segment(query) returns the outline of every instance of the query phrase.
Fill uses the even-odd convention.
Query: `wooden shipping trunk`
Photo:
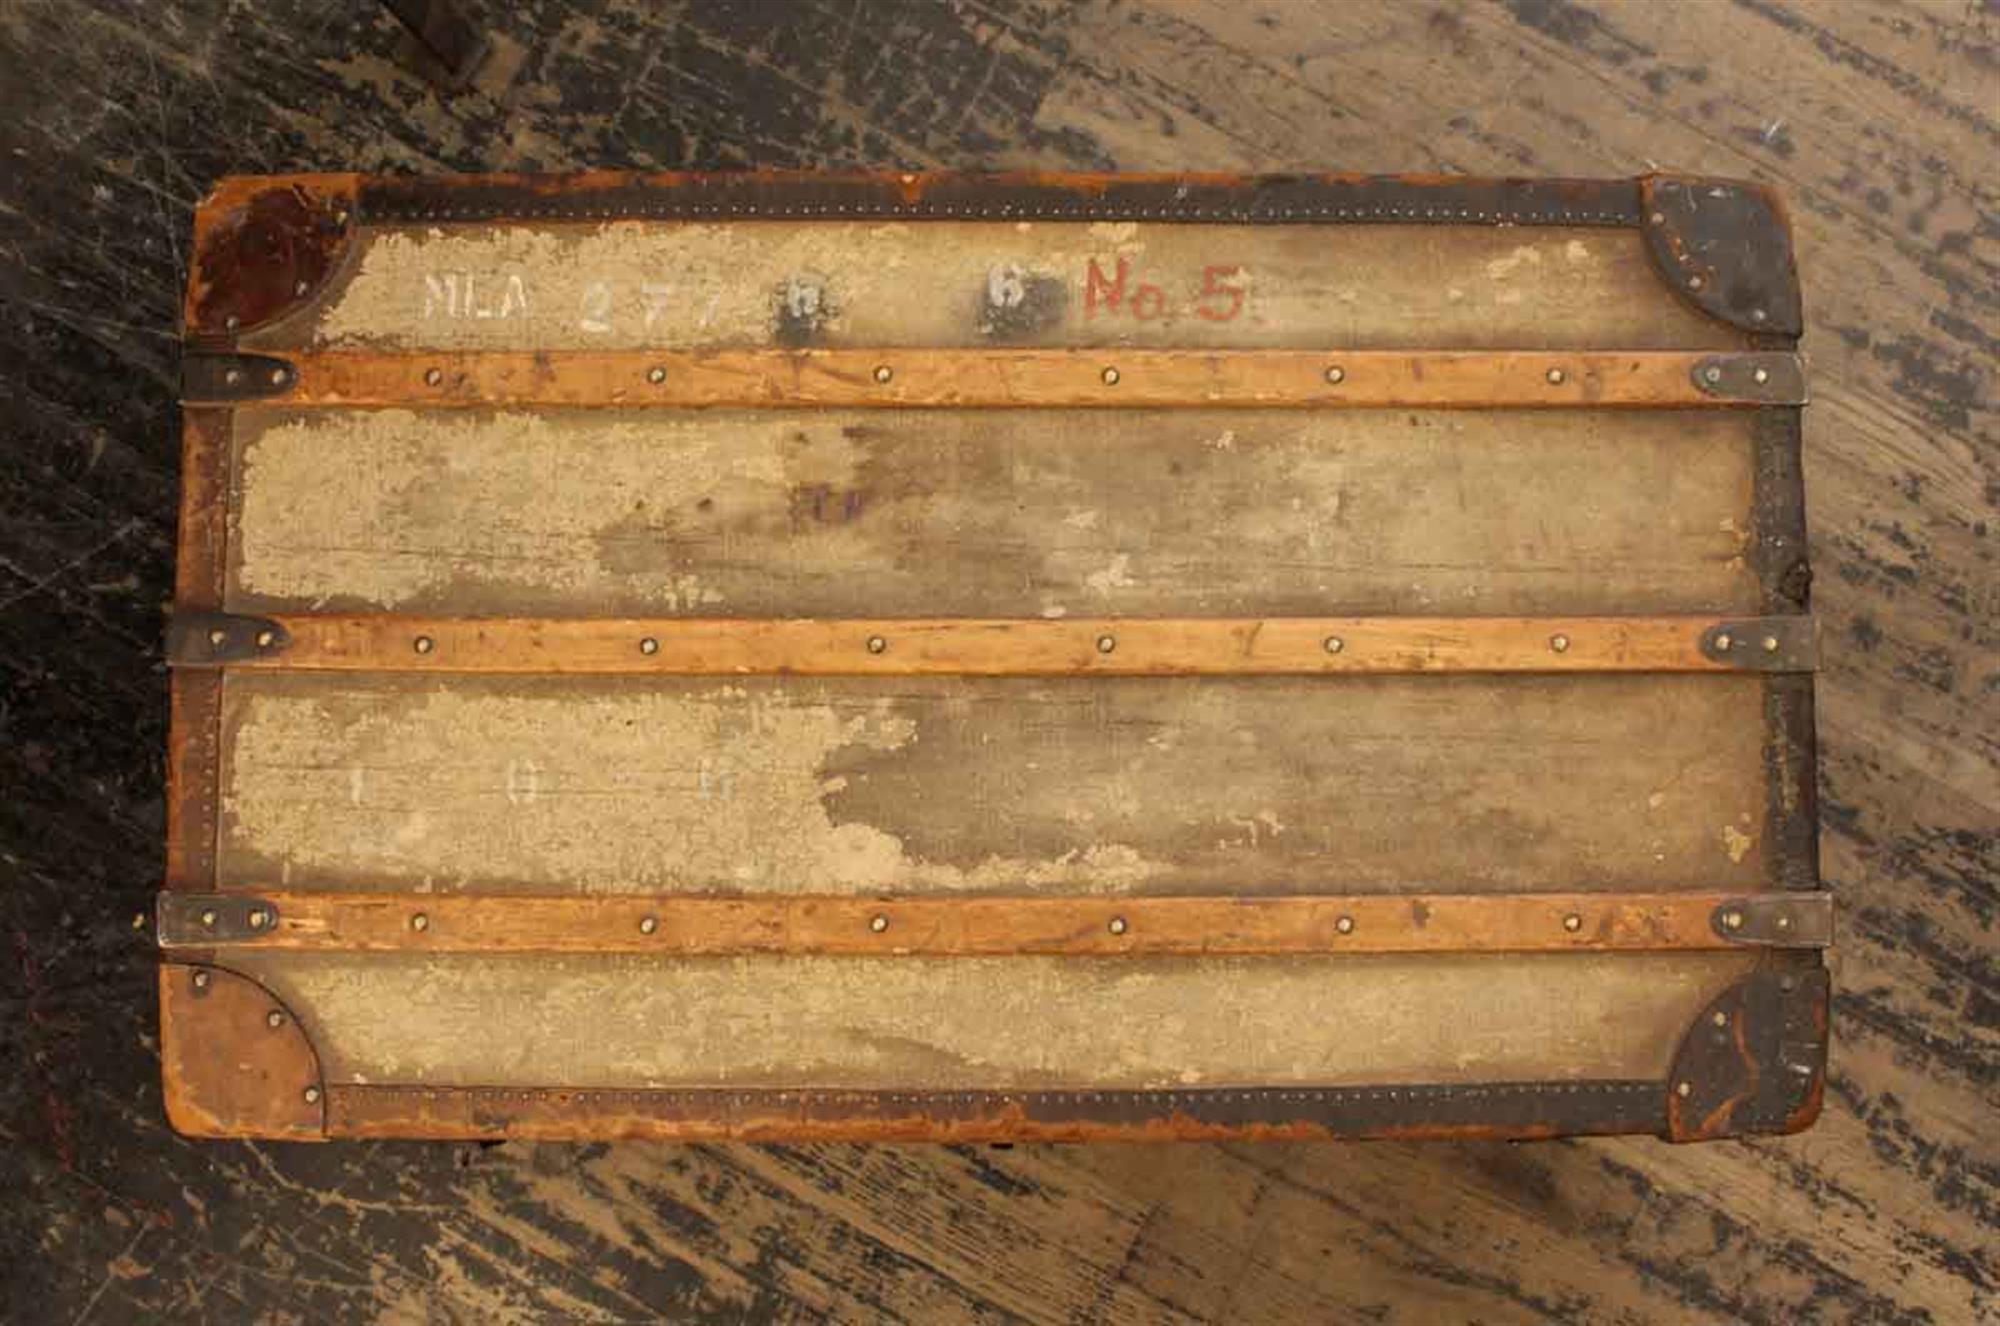
[[[1657,175],[1634,181],[755,174],[415,180],[334,175],[226,180],[200,208],[186,319],[186,452],[174,664],[168,875],[158,913],[166,1100],[182,1132],[234,1136],[1064,1139],[1657,1133],[1680,1141],[1805,1127],[1824,1077],[1830,908],[1816,876],[1810,622],[1799,466],[1800,305],[1783,211],[1758,185]]]

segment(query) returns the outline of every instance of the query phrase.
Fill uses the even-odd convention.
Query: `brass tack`
[[[874,380],[879,384],[887,384],[893,379],[893,370],[888,364],[876,366],[873,373]]]
[[[424,380],[427,385],[434,387],[441,385],[444,376],[441,369],[434,367],[427,370],[424,376]]]
[[[1689,276],[1687,283],[1688,288],[1692,290],[1698,290],[1702,288],[1704,283],[1702,279],[1699,275]]]
[[[880,654],[886,650],[887,643],[884,637],[877,635],[868,638],[866,645],[869,653]]]
[[[274,1009],[267,1013],[266,1020],[267,1026],[273,1029],[278,1029],[284,1025],[285,1017],[281,1011]]]
[[[1729,910],[1723,914],[1722,921],[1725,928],[1732,930],[1740,929],[1744,922],[1744,915],[1739,910]]]
[[[1546,374],[1546,380],[1553,385],[1559,385],[1566,380],[1566,372],[1561,367],[1551,367]]]
[[[275,642],[275,635],[270,629],[258,631],[255,637],[256,644],[261,648],[270,648]]]
[[[235,315],[229,315],[225,320],[225,325],[226,329],[233,332],[237,330],[240,326],[240,318]]]
[[[1566,634],[1558,633],[1551,637],[1549,643],[1552,650],[1558,653],[1565,653],[1570,647],[1571,641]]]
[[[207,928],[214,928],[219,920],[218,913],[213,909],[207,909],[200,913],[200,923]]]
[[[1774,919],[1775,928],[1782,930],[1790,930],[1792,922],[1790,915],[1780,913]]]
[[[651,636],[642,638],[639,645],[640,651],[646,655],[653,655],[658,652],[659,644],[657,639]]]
[[[321,1097],[321,1090],[316,1086],[308,1086],[303,1093],[303,1097],[306,1103],[310,1105],[318,1103]]]
[[[1677,1083],[1675,1090],[1676,1095],[1682,1098],[1688,1098],[1692,1093],[1692,1084],[1684,1080]]]
[[[1788,975],[1781,978],[1779,983],[1781,991],[1785,993],[1791,993],[1796,989],[1797,983],[1794,977]]]
[[[221,629],[212,629],[208,634],[209,643],[213,646],[220,647],[226,643],[227,633]]]
[[[1121,380],[1119,370],[1114,367],[1107,367],[1102,371],[1101,378],[1105,385],[1110,386],[1115,385]]]
[[[1655,211],[1650,214],[1649,220],[1651,224],[1658,225],[1664,224],[1666,219],[1663,212]]]
[[[240,383],[243,375],[240,369],[232,368],[225,371],[224,376],[225,383],[232,385],[236,385]]]
[[[1327,636],[1323,642],[1323,649],[1330,654],[1339,654],[1344,648],[1344,640],[1338,636]]]
[[[413,645],[415,652],[421,655],[427,655],[433,652],[435,645],[433,638],[426,635],[420,635],[415,638]]]
[[[1109,634],[1099,635],[1095,643],[1097,651],[1101,654],[1111,654],[1116,646],[1115,637]]]
[[[288,374],[286,369],[282,367],[271,369],[269,377],[270,381],[273,385],[280,386],[284,385],[287,380]]]
[[[1764,384],[1769,381],[1770,375],[1767,369],[1759,367],[1753,371],[1752,378],[1758,384]]]
[[[1762,647],[1765,652],[1769,653],[1778,651],[1779,645],[1779,640],[1774,636],[1768,635],[1762,638]]]
[[[1727,632],[1721,632],[1715,638],[1715,645],[1718,650],[1727,651],[1733,648],[1735,642],[1731,634]]]
[[[647,378],[650,383],[657,385],[664,383],[667,376],[665,367],[655,365],[648,370]]]
[[[1122,917],[1112,917],[1108,924],[1109,931],[1115,935],[1124,935],[1128,929],[1128,922]]]
[[[1354,929],[1355,923],[1351,916],[1343,915],[1337,918],[1335,925],[1336,930],[1342,934],[1350,934]]]
[[[871,931],[878,933],[885,932],[889,925],[889,918],[884,914],[878,913],[873,916],[869,923]]]
[[[1565,916],[1562,923],[1565,930],[1574,933],[1580,931],[1583,923],[1582,917],[1574,912]]]
[[[1324,375],[1325,381],[1331,385],[1337,385],[1344,381],[1345,373],[1342,367],[1335,365],[1327,368]]]
[[[409,925],[412,930],[419,932],[427,931],[430,923],[427,914],[419,912],[412,915],[409,921]]]
[[[1752,310],[1751,317],[1754,322],[1762,323],[1767,320],[1768,315],[1766,310],[1760,308]]]
[[[309,288],[308,282],[302,279],[295,282],[294,289],[295,296],[302,296],[306,294]]]
[[[658,927],[657,919],[653,916],[648,915],[640,920],[639,927],[641,933],[649,935],[655,933]]]
[[[257,908],[250,911],[247,915],[247,922],[250,928],[254,930],[265,928],[269,922],[269,913],[265,909]]]
[[[1727,1013],[1722,1011],[1717,1011],[1712,1018],[1713,1024],[1718,1027],[1727,1027],[1729,1020]]]
[[[192,974],[192,984],[197,989],[207,989],[211,983],[210,973],[198,970]]]
[[[1706,382],[1712,385],[1720,382],[1722,378],[1722,371],[1719,365],[1709,365],[1703,371],[1703,377]]]

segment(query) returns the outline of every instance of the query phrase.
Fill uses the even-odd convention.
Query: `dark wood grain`
[[[1967,0],[1698,3],[1091,3],[467,3],[497,42],[472,91],[448,96],[423,79],[393,19],[368,4],[14,1],[0,8],[0,379],[8,395],[0,500],[0,1204],[0,1308],[15,1322],[1279,1322],[1976,1322],[2000,1306],[2000,971],[1993,954],[2000,891],[2000,472],[1994,377],[1999,297],[2000,13]],[[161,874],[166,691],[156,640],[170,585],[179,435],[172,388],[191,205],[225,171],[826,166],[1432,170],[1503,174],[1630,175],[1652,163],[1775,183],[1793,204],[1815,385],[1804,456],[1825,648],[1819,686],[1824,868],[1843,905],[1828,1113],[1800,1138],[1683,1149],[1656,1143],[1107,1148],[262,1145],[190,1142],[167,1130],[158,1088],[151,935],[134,926]]]

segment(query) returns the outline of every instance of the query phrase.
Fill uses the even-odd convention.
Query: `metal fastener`
[[[1733,636],[1727,632],[1721,632],[1715,638],[1715,645],[1718,650],[1727,651],[1733,648],[1735,642]]]
[[[1566,634],[1558,633],[1551,637],[1549,643],[1551,648],[1554,652],[1561,653],[1567,652],[1571,643],[1570,639]]]
[[[1337,385],[1344,381],[1345,373],[1342,367],[1337,365],[1326,368],[1324,375],[1325,381],[1331,385]]]
[[[412,915],[409,921],[410,928],[414,931],[420,932],[427,931],[430,923],[427,914],[419,912]]]
[[[1355,924],[1351,916],[1343,915],[1337,918],[1335,925],[1337,932],[1345,935],[1353,932]]]
[[[240,326],[240,318],[235,315],[229,315],[225,320],[225,329],[232,332],[237,331]]]
[[[1729,1020],[1727,1013],[1723,1011],[1718,1011],[1713,1014],[1712,1019],[1713,1024],[1718,1027],[1727,1027]]]
[[[225,631],[219,628],[210,630],[208,634],[208,640],[211,645],[218,648],[224,645],[227,639],[227,635]]]
[[[435,645],[433,638],[426,635],[420,635],[415,638],[413,645],[415,652],[421,655],[427,655],[434,651]]]
[[[653,655],[658,652],[659,644],[657,639],[649,636],[641,639],[639,646],[640,650],[645,655]]]
[[[280,1011],[274,1009],[267,1013],[266,1020],[267,1026],[273,1029],[277,1029],[283,1026],[285,1021],[285,1015]]]
[[[269,377],[270,382],[275,386],[281,386],[285,384],[288,378],[288,371],[282,367],[271,369]]]
[[[264,929],[268,924],[270,917],[268,911],[262,908],[257,908],[249,911],[246,918],[249,928],[256,930]]]
[[[434,387],[441,385],[444,376],[441,369],[434,367],[427,370],[424,376],[424,380],[427,385]]]
[[[1677,1083],[1675,1087],[1675,1094],[1682,1098],[1688,1098],[1692,1093],[1693,1088],[1690,1082],[1684,1080]]]
[[[270,648],[275,642],[275,635],[271,630],[265,629],[257,632],[255,639],[257,646],[261,648]]]
[[[1106,386],[1115,385],[1120,381],[1120,372],[1114,367],[1107,367],[1102,371],[1101,378]]]
[[[1779,648],[1779,640],[1774,636],[1768,635],[1763,638],[1761,642],[1763,650],[1768,653],[1776,652]]]
[[[236,368],[230,368],[225,371],[224,376],[225,383],[232,386],[240,384],[243,376],[242,371]]]
[[[1663,213],[1659,211],[1653,211],[1649,217],[1650,223],[1656,225],[1664,224],[1666,219]]]
[[[874,380],[879,384],[887,384],[893,379],[893,369],[888,365],[884,364],[876,367],[873,372]]]
[[[656,917],[649,915],[640,920],[639,929],[642,934],[650,935],[655,933],[659,925]]]
[[[1765,322],[1768,317],[1767,311],[1763,309],[1760,308],[1752,310],[1751,317],[1754,322],[1761,323]]]
[[[869,924],[872,932],[879,933],[885,932],[889,925],[889,918],[884,914],[878,913],[872,917]]]
[[[1774,919],[1774,925],[1777,930],[1790,930],[1792,923],[1792,919],[1789,914],[1779,913]]]
[[[198,990],[207,989],[211,983],[211,976],[209,972],[198,970],[192,974],[192,985]]]
[[[1688,277],[1687,287],[1692,290],[1700,290],[1704,283],[1702,278],[1698,275]]]
[[[1553,385],[1558,385],[1564,382],[1566,378],[1566,373],[1561,367],[1551,367],[1546,374],[1546,380]]]
[[[885,651],[887,642],[884,637],[877,635],[868,638],[866,645],[868,652],[879,655]]]
[[[1759,367],[1754,370],[1752,376],[1754,382],[1761,385],[1768,383],[1770,376],[1769,372],[1766,368]]]
[[[319,1103],[321,1096],[321,1092],[318,1086],[308,1086],[303,1093],[303,1098],[307,1104],[311,1105]]]
[[[1126,934],[1128,927],[1127,921],[1122,917],[1112,917],[1108,924],[1109,931],[1116,936]]]
[[[1712,385],[1719,383],[1723,376],[1720,366],[1711,364],[1703,370],[1703,380]]]
[[[202,911],[199,918],[202,925],[207,928],[213,928],[218,924],[219,915],[213,908]]]
[[[1740,929],[1744,923],[1744,916],[1742,912],[1732,909],[1724,913],[1721,919],[1725,928],[1732,930]]]
[[[1571,913],[1564,916],[1562,924],[1565,930],[1572,933],[1580,931],[1583,921],[1579,914]]]
[[[666,368],[655,365],[648,370],[647,378],[650,383],[657,385],[664,383],[667,376]]]
[[[1109,634],[1099,635],[1095,643],[1097,651],[1101,654],[1110,654],[1116,647],[1115,637]]]
[[[295,296],[304,296],[310,287],[307,281],[302,279],[295,282],[294,289]]]
[[[1330,654],[1338,654],[1344,649],[1344,642],[1340,636],[1327,636],[1323,642],[1323,649]]]

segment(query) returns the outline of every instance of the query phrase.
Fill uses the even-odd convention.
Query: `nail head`
[[[653,655],[658,652],[659,644],[655,637],[644,637],[640,642],[640,651],[646,655]]]
[[[1107,367],[1102,371],[1101,378],[1105,385],[1116,385],[1120,380],[1120,371],[1114,367]]]
[[[1324,651],[1330,654],[1339,654],[1344,648],[1344,640],[1338,636],[1327,636],[1323,643]]]
[[[1580,914],[1570,913],[1563,918],[1563,926],[1566,931],[1573,933],[1580,931],[1583,923]]]
[[[410,928],[415,931],[422,932],[427,930],[430,924],[427,914],[419,912],[412,915],[409,922]]]
[[[640,921],[639,926],[641,933],[649,935],[653,934],[657,931],[658,923],[656,918],[650,915],[645,917]]]
[[[273,1010],[267,1013],[266,1020],[267,1026],[273,1029],[281,1028],[285,1021],[285,1016],[281,1011]]]
[[[893,379],[893,369],[887,364],[876,366],[873,373],[874,380],[879,384],[887,384]]]
[[[885,651],[887,642],[884,637],[878,635],[867,638],[866,646],[869,653],[880,654]]]
[[[667,375],[665,367],[655,365],[648,370],[647,378],[650,383],[657,385],[664,383]]]
[[[1351,916],[1343,915],[1337,918],[1335,925],[1337,932],[1344,934],[1352,933],[1356,924]]]
[[[413,642],[414,651],[421,655],[427,655],[434,651],[435,643],[433,638],[426,635],[419,635]]]
[[[1101,654],[1110,654],[1116,647],[1115,637],[1109,634],[1099,635],[1095,643],[1097,651]]]
[[[441,369],[434,367],[427,370],[424,376],[424,380],[427,385],[434,387],[441,385],[444,377]]]
[[[1112,917],[1108,924],[1109,931],[1115,935],[1124,935],[1128,929],[1127,921],[1122,917]]]
[[[1328,367],[1325,371],[1324,377],[1326,382],[1331,385],[1338,385],[1344,381],[1345,373],[1343,368],[1337,365]]]
[[[1566,634],[1559,633],[1550,637],[1550,646],[1553,651],[1559,653],[1565,653],[1570,648],[1571,640]]]
[[[870,930],[877,933],[885,932],[889,925],[889,918],[884,914],[877,913],[869,921]]]
[[[1546,374],[1546,380],[1553,385],[1558,385],[1564,382],[1566,378],[1566,373],[1561,367],[1551,367]]]

